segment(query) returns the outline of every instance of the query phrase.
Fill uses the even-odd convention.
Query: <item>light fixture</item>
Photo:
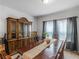
[[[50,1],[47,0],[42,0],[43,3],[46,4]]]
[[[42,0],[42,3],[45,4],[51,3],[55,1],[56,0]]]

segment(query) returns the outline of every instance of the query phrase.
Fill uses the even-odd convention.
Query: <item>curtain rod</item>
[[[78,16],[71,16],[73,17],[61,18],[59,20],[61,20],[66,19],[74,17],[79,18]],[[58,20],[59,19],[55,19],[56,20]]]
[[[68,17],[66,18],[65,18],[53,19],[54,20],[62,20],[67,19],[72,17]],[[78,16],[71,16],[74,17],[79,18]],[[51,20],[45,20],[48,21],[53,21]]]

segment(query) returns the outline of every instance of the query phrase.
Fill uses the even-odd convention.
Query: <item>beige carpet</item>
[[[79,55],[73,52],[68,51],[64,51],[64,59],[79,59]]]

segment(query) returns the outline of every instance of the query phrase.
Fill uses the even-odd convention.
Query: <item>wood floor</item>
[[[79,55],[78,55],[75,53],[68,51],[64,51],[64,59],[79,59]]]

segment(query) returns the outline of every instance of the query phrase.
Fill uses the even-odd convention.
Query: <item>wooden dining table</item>
[[[45,49],[42,49],[42,51],[38,53],[38,52],[34,52],[35,50],[33,50],[33,53],[31,49],[31,53],[30,54],[31,54],[31,57],[32,57],[32,53],[36,54],[37,53],[37,55],[33,56],[33,58],[26,58],[26,55],[29,55],[30,56],[29,54],[28,54],[30,52],[30,50],[28,51],[28,53],[27,52],[23,54],[25,55],[25,58],[24,59],[57,59],[57,57],[59,54],[61,49],[62,50],[61,52],[62,52],[62,55],[60,55],[60,57],[65,55],[63,55],[64,52],[63,51],[64,51],[64,48],[63,47],[64,47],[65,41],[64,40],[57,40],[57,41],[53,42],[52,43],[46,46],[46,48]],[[42,45],[40,47],[42,48]],[[37,49],[39,50],[40,48]],[[36,47],[35,48],[36,48]]]
[[[48,47],[44,50],[38,55],[33,59],[57,59],[57,55],[58,55],[60,49],[64,49],[61,47],[63,44],[62,45],[63,41],[59,40],[58,41],[53,43]]]

